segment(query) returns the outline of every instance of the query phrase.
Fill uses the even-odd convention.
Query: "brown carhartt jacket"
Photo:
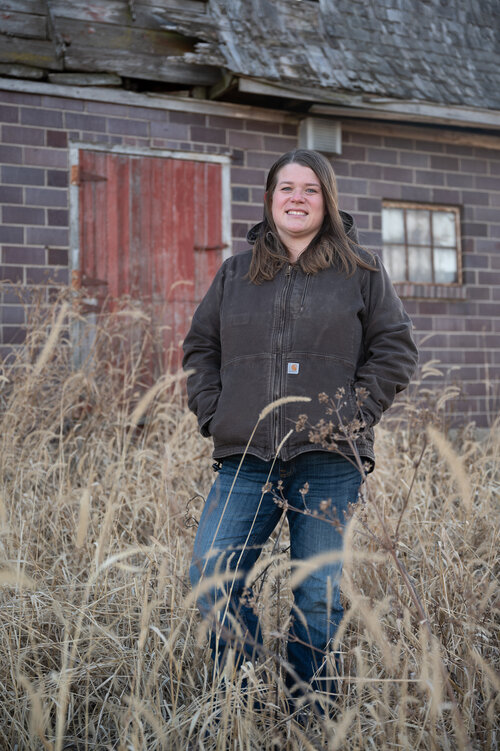
[[[379,259],[375,257],[376,271],[358,267],[350,278],[333,266],[313,275],[304,273],[295,265],[285,265],[272,280],[256,285],[247,278],[252,252],[250,251],[229,258],[223,263],[206,295],[195,312],[190,330],[184,342],[184,368],[192,371],[187,380],[189,406],[197,416],[202,434],[214,438],[214,458],[219,459],[244,452],[256,425],[248,452],[264,460],[272,459],[286,435],[292,431],[282,446],[280,456],[285,462],[303,452],[327,448],[310,441],[310,429],[321,420],[333,423],[339,451],[351,455],[357,450],[362,458],[374,461],[372,428],[391,404],[396,394],[407,386],[416,367],[417,351],[411,333],[411,323]],[[354,443],[342,439],[338,414],[325,414],[324,393],[338,404],[341,424],[366,425],[356,435]],[[308,397],[311,401],[286,403],[272,410],[258,422],[262,410],[273,401],[288,396]],[[345,228],[351,240],[357,240],[352,217],[341,211]],[[299,415],[307,414],[304,429],[295,430]]]

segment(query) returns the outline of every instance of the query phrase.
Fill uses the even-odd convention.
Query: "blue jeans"
[[[258,656],[262,650],[262,638],[258,620],[245,587],[245,578],[257,560],[264,545],[280,519],[283,509],[276,501],[279,481],[288,506],[287,513],[290,532],[292,562],[305,560],[321,553],[342,550],[342,530],[349,504],[357,501],[361,478],[359,471],[345,458],[335,454],[315,451],[304,453],[287,462],[276,460],[275,465],[247,454],[237,477],[240,455],[224,459],[217,478],[210,491],[200,521],[195,541],[190,575],[193,588],[199,587],[197,603],[202,616],[208,619],[211,627],[211,643],[215,662],[220,664],[227,646],[235,646],[240,661]],[[315,689],[334,693],[334,683],[326,681],[324,658],[326,648],[336,631],[343,614],[339,584],[343,564],[339,559],[314,568],[294,589],[294,615],[288,641],[288,661],[293,670],[287,678],[289,687],[295,683],[295,676]],[[218,572],[224,583],[202,584],[210,577],[216,578]],[[272,491],[265,487],[268,482],[272,483]]]

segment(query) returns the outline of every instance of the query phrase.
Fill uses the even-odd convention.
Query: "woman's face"
[[[297,163],[292,163],[284,166],[278,173],[276,186],[272,198],[272,216],[280,238],[286,247],[305,249],[318,232],[323,222],[325,211],[324,201],[320,182],[314,171],[310,168]]]

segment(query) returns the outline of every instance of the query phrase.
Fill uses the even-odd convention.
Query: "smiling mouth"
[[[307,212],[298,210],[289,210],[285,213],[287,213],[287,215],[296,216],[307,216]]]

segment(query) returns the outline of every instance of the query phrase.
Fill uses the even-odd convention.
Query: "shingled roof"
[[[103,83],[121,85],[125,82],[155,82],[171,86],[207,86],[205,97],[237,100],[238,91],[250,92],[257,82],[264,96],[278,86],[302,103],[303,110],[315,102],[341,101],[341,95],[362,97],[364,101],[387,99],[500,110],[500,0],[206,0],[92,0],[84,4],[73,0],[0,0],[0,75],[62,83],[75,83],[75,74],[103,76]]]
[[[500,109],[500,1],[493,0],[318,0],[211,0],[208,7],[209,15],[216,21],[217,39],[198,47],[197,57],[210,64],[223,66],[236,74],[321,90],[330,89],[403,99],[414,99],[449,104]]]

